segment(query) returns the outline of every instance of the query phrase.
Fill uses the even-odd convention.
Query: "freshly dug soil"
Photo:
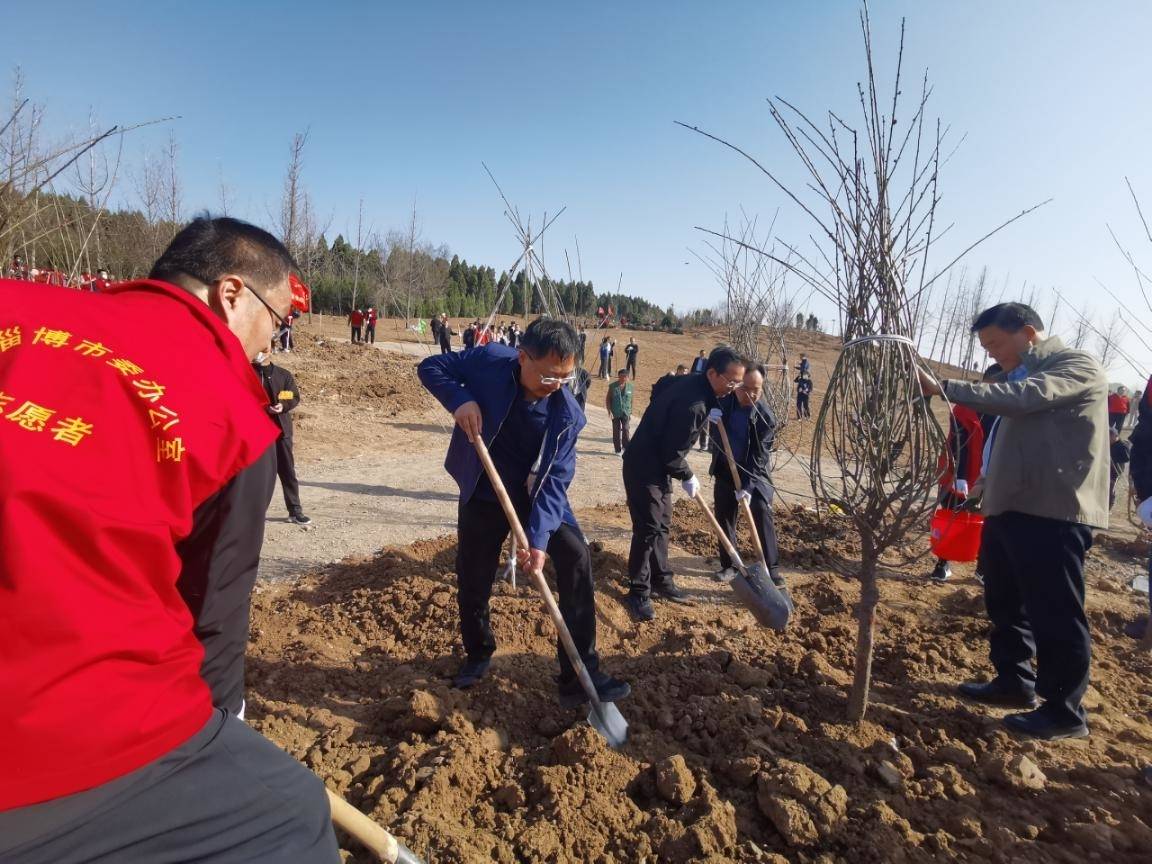
[[[1147,862],[1152,843],[1152,792],[1139,773],[1152,759],[1152,699],[1146,686],[1152,663],[1118,629],[1137,610],[1107,549],[1090,560],[1090,617],[1096,642],[1089,740],[1043,744],[1014,740],[998,724],[1002,712],[962,703],[953,696],[955,683],[988,674],[985,618],[980,587],[965,577],[940,586],[906,573],[882,578],[872,707],[863,725],[843,723],[855,638],[856,585],[795,551],[812,539],[827,539],[838,554],[851,554],[853,540],[839,527],[793,511],[780,515],[781,539],[793,561],[812,569],[789,576],[797,614],[786,633],[760,630],[723,585],[700,578],[682,579],[696,605],[658,603],[656,622],[635,626],[620,605],[626,565],[619,555],[592,544],[599,603],[599,645],[605,669],[632,682],[634,695],[618,704],[631,726],[627,745],[611,752],[575,711],[562,710],[555,701],[555,640],[531,587],[497,583],[492,607],[499,649],[488,677],[467,693],[448,688],[446,678],[458,665],[453,538],[421,542],[334,565],[291,584],[262,585],[254,601],[248,700],[254,726],[316,770],[336,791],[403,838],[431,864],[490,862],[913,862],[937,861]],[[677,543],[693,542],[684,513],[677,509]],[[368,854],[347,844],[349,861],[370,862]]]

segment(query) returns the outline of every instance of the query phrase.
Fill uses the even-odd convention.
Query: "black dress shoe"
[[[600,671],[590,673],[594,687],[601,702],[615,702],[627,697],[632,692],[628,683],[610,676]],[[559,685],[559,703],[566,708],[575,708],[587,703],[588,699],[578,678],[574,678]]]
[[[468,689],[480,681],[485,675],[490,665],[490,659],[486,658],[479,660],[467,660],[453,679],[452,686],[458,689]]]
[[[653,585],[651,590],[653,595],[661,599],[665,599],[680,604],[687,605],[691,605],[692,603],[687,594],[674,584],[670,578],[667,582],[661,584]]]
[[[638,621],[643,622],[652,620],[656,617],[651,599],[634,594],[628,594],[624,599],[624,604],[633,618]]]
[[[965,697],[986,704],[1005,707],[1034,708],[1039,704],[1034,691],[1017,685],[1005,684],[999,678],[986,683],[969,682],[959,685],[958,692]]]
[[[1090,732],[1085,722],[1077,720],[1073,721],[1054,719],[1043,708],[1029,712],[1009,715],[1002,722],[1012,733],[1044,740],[1055,740],[1087,737]]]

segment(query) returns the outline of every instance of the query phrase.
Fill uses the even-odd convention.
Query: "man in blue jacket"
[[[562,615],[602,700],[615,702],[631,693],[629,685],[600,671],[596,648],[595,600],[590,555],[567,498],[567,490],[574,476],[576,439],[587,421],[566,385],[573,380],[579,341],[575,330],[564,322],[541,318],[531,323],[521,336],[518,350],[498,344],[426,358],[419,366],[420,381],[457,420],[444,466],[459,485],[457,577],[461,633],[467,657],[453,685],[467,689],[485,676],[496,644],[490,625],[489,601],[503,543],[511,530],[472,443],[481,436],[527,533],[531,549],[518,551],[520,566],[532,570],[542,569],[546,555],[553,560]],[[563,649],[558,644],[560,702],[573,708],[587,700]]]

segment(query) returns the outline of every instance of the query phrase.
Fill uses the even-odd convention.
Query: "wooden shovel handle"
[[[746,569],[738,552],[719,523],[699,492],[694,497],[698,504],[710,523],[717,537],[735,564],[742,570]]]
[[[400,846],[394,836],[339,796],[326,787],[331,813],[332,822],[353,837],[386,864],[396,864],[400,854]]]
[[[742,487],[739,471],[725,426],[722,421],[716,424],[731,473],[735,489],[739,491]],[[750,505],[747,501],[741,500],[741,509],[744,513],[747,520],[755,549],[760,560],[767,569],[768,564],[757,528],[752,514]]]

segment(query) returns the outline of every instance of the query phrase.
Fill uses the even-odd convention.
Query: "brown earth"
[[[872,708],[862,725],[843,723],[855,638],[856,584],[836,572],[858,552],[855,537],[843,520],[825,519],[786,498],[777,515],[783,562],[798,612],[783,634],[759,629],[726,587],[708,578],[715,545],[689,501],[675,504],[672,563],[695,606],[657,605],[657,621],[637,627],[622,609],[628,517],[620,504],[584,508],[578,515],[593,544],[599,603],[599,645],[606,669],[632,682],[634,693],[618,705],[630,724],[629,742],[617,753],[606,748],[577,712],[562,710],[554,698],[555,644],[550,626],[530,588],[497,583],[492,620],[500,646],[488,678],[467,694],[449,689],[446,678],[460,662],[456,637],[454,538],[423,540],[321,566],[330,554],[291,578],[261,583],[254,600],[248,698],[253,725],[322,775],[331,787],[405,839],[428,862],[851,862],[927,861],[1144,862],[1152,845],[1152,792],[1139,773],[1152,761],[1152,659],[1118,633],[1146,602],[1125,587],[1146,561],[1146,546],[1118,513],[1119,530],[1096,545],[1089,562],[1089,616],[1095,641],[1089,740],[1044,744],[1013,739],[998,724],[1003,712],[965,704],[953,696],[955,683],[989,674],[981,590],[961,564],[952,583],[928,583],[925,564],[887,568],[882,577]],[[295,372],[305,394],[296,442],[302,466],[381,452],[406,454],[422,470],[437,469],[447,435],[446,415],[415,384],[411,358],[332,342],[327,330],[302,328],[297,352],[276,357]],[[641,365],[692,356],[716,335],[644,334]],[[601,486],[620,483],[612,459],[583,453],[580,470]],[[382,322],[379,339],[404,338],[396,322]],[[371,857],[344,838],[349,861],[368,862]],[[316,529],[338,545],[342,530],[321,521]],[[809,349],[820,383],[821,354]]]

